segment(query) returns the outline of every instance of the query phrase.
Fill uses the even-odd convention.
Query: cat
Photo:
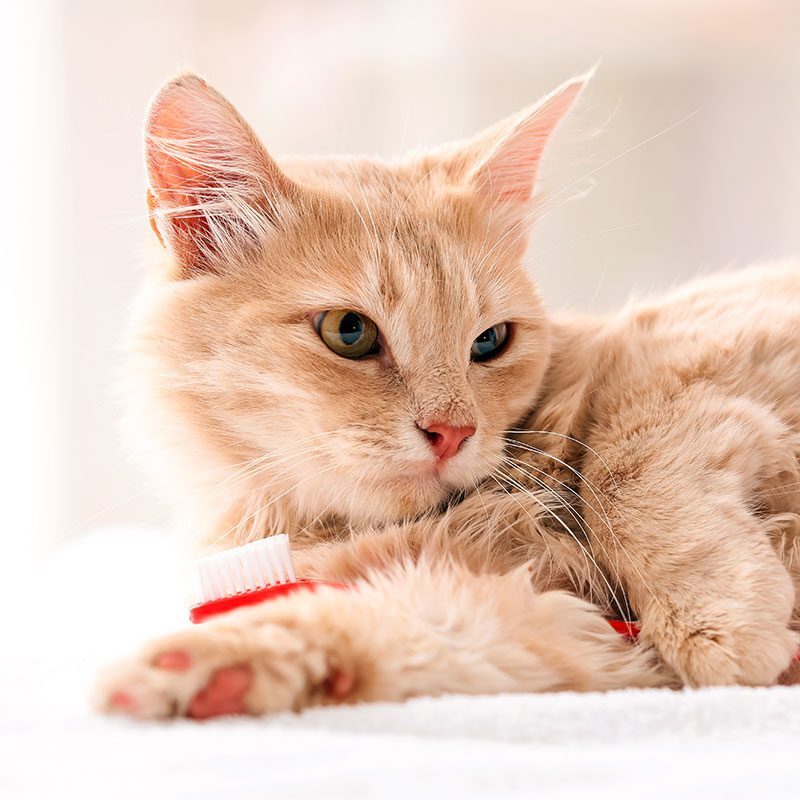
[[[164,253],[137,302],[131,336],[132,418],[160,483],[194,532],[213,550],[279,532],[289,532],[300,575],[354,583],[358,590],[299,593],[155,641],[99,678],[95,701],[104,710],[149,718],[271,713],[322,704],[401,699],[421,695],[776,683],[798,647],[795,546],[800,529],[800,264],[786,263],[711,277],[606,317],[549,314],[523,262],[527,234],[538,204],[532,188],[546,142],[585,86],[586,76],[568,81],[540,102],[469,140],[391,164],[365,158],[273,159],[232,105],[200,78],[183,74],[163,86],[148,111],[145,141],[150,219]],[[607,624],[612,616],[639,619],[640,640],[630,644]]]

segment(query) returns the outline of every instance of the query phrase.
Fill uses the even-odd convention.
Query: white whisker
[[[609,600],[615,596],[613,588],[592,554],[583,544],[565,522],[557,515],[540,499],[532,492],[506,473],[500,472],[501,477],[510,483],[520,492],[528,497],[541,507],[544,512],[552,517],[576,543],[582,552],[586,561],[587,573],[591,573],[589,562],[593,565],[607,587],[609,592]],[[591,599],[593,585],[589,584],[589,598]],[[513,493],[509,493],[509,496],[515,499]],[[520,502],[520,507],[528,513]],[[502,487],[498,480],[498,484]]]
[[[335,465],[328,465],[322,469],[306,476],[292,485],[291,487],[267,502],[240,520],[233,526],[222,533],[214,540],[206,545],[206,551],[211,551],[214,547],[233,533],[242,529],[243,525],[273,505],[279,500],[296,490],[298,487],[319,476],[335,469]]]

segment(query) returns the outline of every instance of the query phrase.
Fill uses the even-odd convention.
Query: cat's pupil
[[[479,356],[488,356],[498,347],[498,331],[496,326],[482,332],[476,339],[473,346],[473,354]]]
[[[342,317],[339,326],[339,332],[342,342],[346,345],[356,344],[363,335],[364,331],[364,325],[363,321],[359,315],[353,312],[349,312]]]
[[[508,338],[508,323],[500,323],[489,328],[480,333],[473,342],[471,348],[471,359],[475,361],[485,361],[496,356],[503,350]]]

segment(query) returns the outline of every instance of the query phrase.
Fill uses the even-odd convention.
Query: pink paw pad
[[[222,668],[216,671],[212,676],[207,686],[195,695],[190,702],[186,712],[188,716],[195,719],[205,719],[218,716],[246,713],[245,702],[245,695],[252,684],[253,676],[251,667],[245,664]]]
[[[168,651],[159,654],[153,660],[153,665],[158,668],[170,671],[181,672],[186,671],[189,667],[191,663],[191,659],[186,651]]]
[[[338,669],[333,671],[326,682],[325,688],[330,696],[336,699],[342,700],[349,696],[352,692],[355,686],[355,676],[351,671]]]
[[[135,698],[127,692],[119,690],[113,693],[109,699],[109,704],[111,708],[123,711],[134,712],[138,709],[138,704]]]

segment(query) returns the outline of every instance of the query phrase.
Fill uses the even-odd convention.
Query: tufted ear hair
[[[289,212],[300,191],[283,173],[233,106],[220,94],[196,75],[186,74],[175,78],[162,87],[150,105],[145,122],[145,152],[148,181],[148,204],[152,227],[161,241],[173,254],[183,276],[201,271],[221,272],[246,256],[279,225],[281,216]]]

